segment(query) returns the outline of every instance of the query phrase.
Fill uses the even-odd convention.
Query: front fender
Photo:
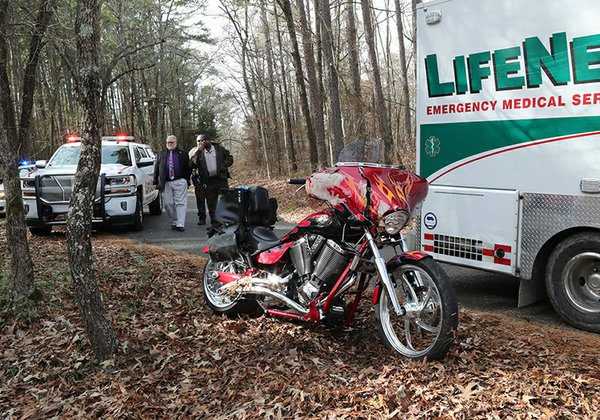
[[[386,262],[386,268],[388,273],[393,271],[397,267],[403,264],[409,263],[412,261],[416,261],[421,260],[425,258],[432,258],[429,254],[419,251],[409,251],[396,255]],[[372,301],[373,305],[378,303],[383,286],[379,277],[376,281]]]

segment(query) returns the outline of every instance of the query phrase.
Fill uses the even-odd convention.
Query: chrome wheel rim
[[[595,252],[587,252],[576,255],[567,262],[563,271],[562,280],[565,291],[571,304],[581,312],[589,314],[600,314],[600,254]]]
[[[408,309],[406,314],[402,316],[396,315],[387,292],[385,290],[380,299],[380,314],[383,331],[392,347],[400,353],[411,358],[419,358],[428,353],[437,342],[442,329],[443,311],[440,295],[435,283],[426,271],[416,266],[407,265],[399,268],[391,274],[395,284],[395,292],[401,304]]]
[[[219,282],[214,274],[216,271],[229,272],[235,273],[235,262],[215,263],[210,260],[205,269],[203,277],[204,287],[204,291],[207,298],[214,306],[219,308],[222,310],[226,310],[233,306],[239,296],[231,296],[222,293],[220,289],[223,285],[223,283]]]

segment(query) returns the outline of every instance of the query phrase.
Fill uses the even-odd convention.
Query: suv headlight
[[[135,192],[136,187],[135,182],[135,177],[131,175],[121,175],[117,176],[107,176],[105,179],[107,193],[117,194],[122,193],[131,193]]]
[[[23,180],[21,186],[23,197],[35,197],[36,193],[35,192],[35,180],[31,179],[27,179],[29,180]]]
[[[402,210],[396,211],[384,216],[383,221],[384,227],[387,234],[391,235],[395,235],[399,233],[406,223],[409,217],[408,213]]]

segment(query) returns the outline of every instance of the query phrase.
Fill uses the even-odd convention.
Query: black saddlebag
[[[207,243],[209,250],[209,254],[213,262],[220,262],[229,261],[235,259],[239,256],[236,235],[236,231],[227,231],[216,235],[214,235],[208,239]]]
[[[221,189],[219,192],[215,213],[215,220],[225,226],[228,226],[246,222],[249,202],[249,190],[244,188],[235,188],[231,189]]]
[[[273,226],[277,220],[277,202],[274,198],[270,198],[266,188],[258,186],[253,186],[249,188],[242,188],[224,189],[220,190],[215,213],[215,219],[223,225],[228,226],[241,223],[248,225],[261,226]]]

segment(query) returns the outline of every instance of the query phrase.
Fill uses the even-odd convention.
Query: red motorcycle
[[[338,320],[349,326],[353,324],[355,311],[370,281],[374,280],[372,299],[378,331],[385,345],[406,357],[417,360],[443,358],[453,341],[458,322],[457,302],[454,290],[442,268],[427,254],[417,251],[408,251],[402,230],[410,219],[411,210],[426,197],[428,186],[426,180],[414,174],[389,165],[362,163],[339,163],[333,169],[313,174],[310,178],[289,180],[293,184],[304,184],[308,194],[327,203],[330,208],[311,214],[280,240],[273,232],[275,202],[264,188],[259,187],[224,190],[219,197],[215,218],[223,225],[209,240],[205,250],[209,258],[204,270],[203,280],[206,302],[213,312],[231,314],[259,310],[276,317],[328,323]],[[386,261],[382,255],[384,248],[392,250],[392,256]]]

